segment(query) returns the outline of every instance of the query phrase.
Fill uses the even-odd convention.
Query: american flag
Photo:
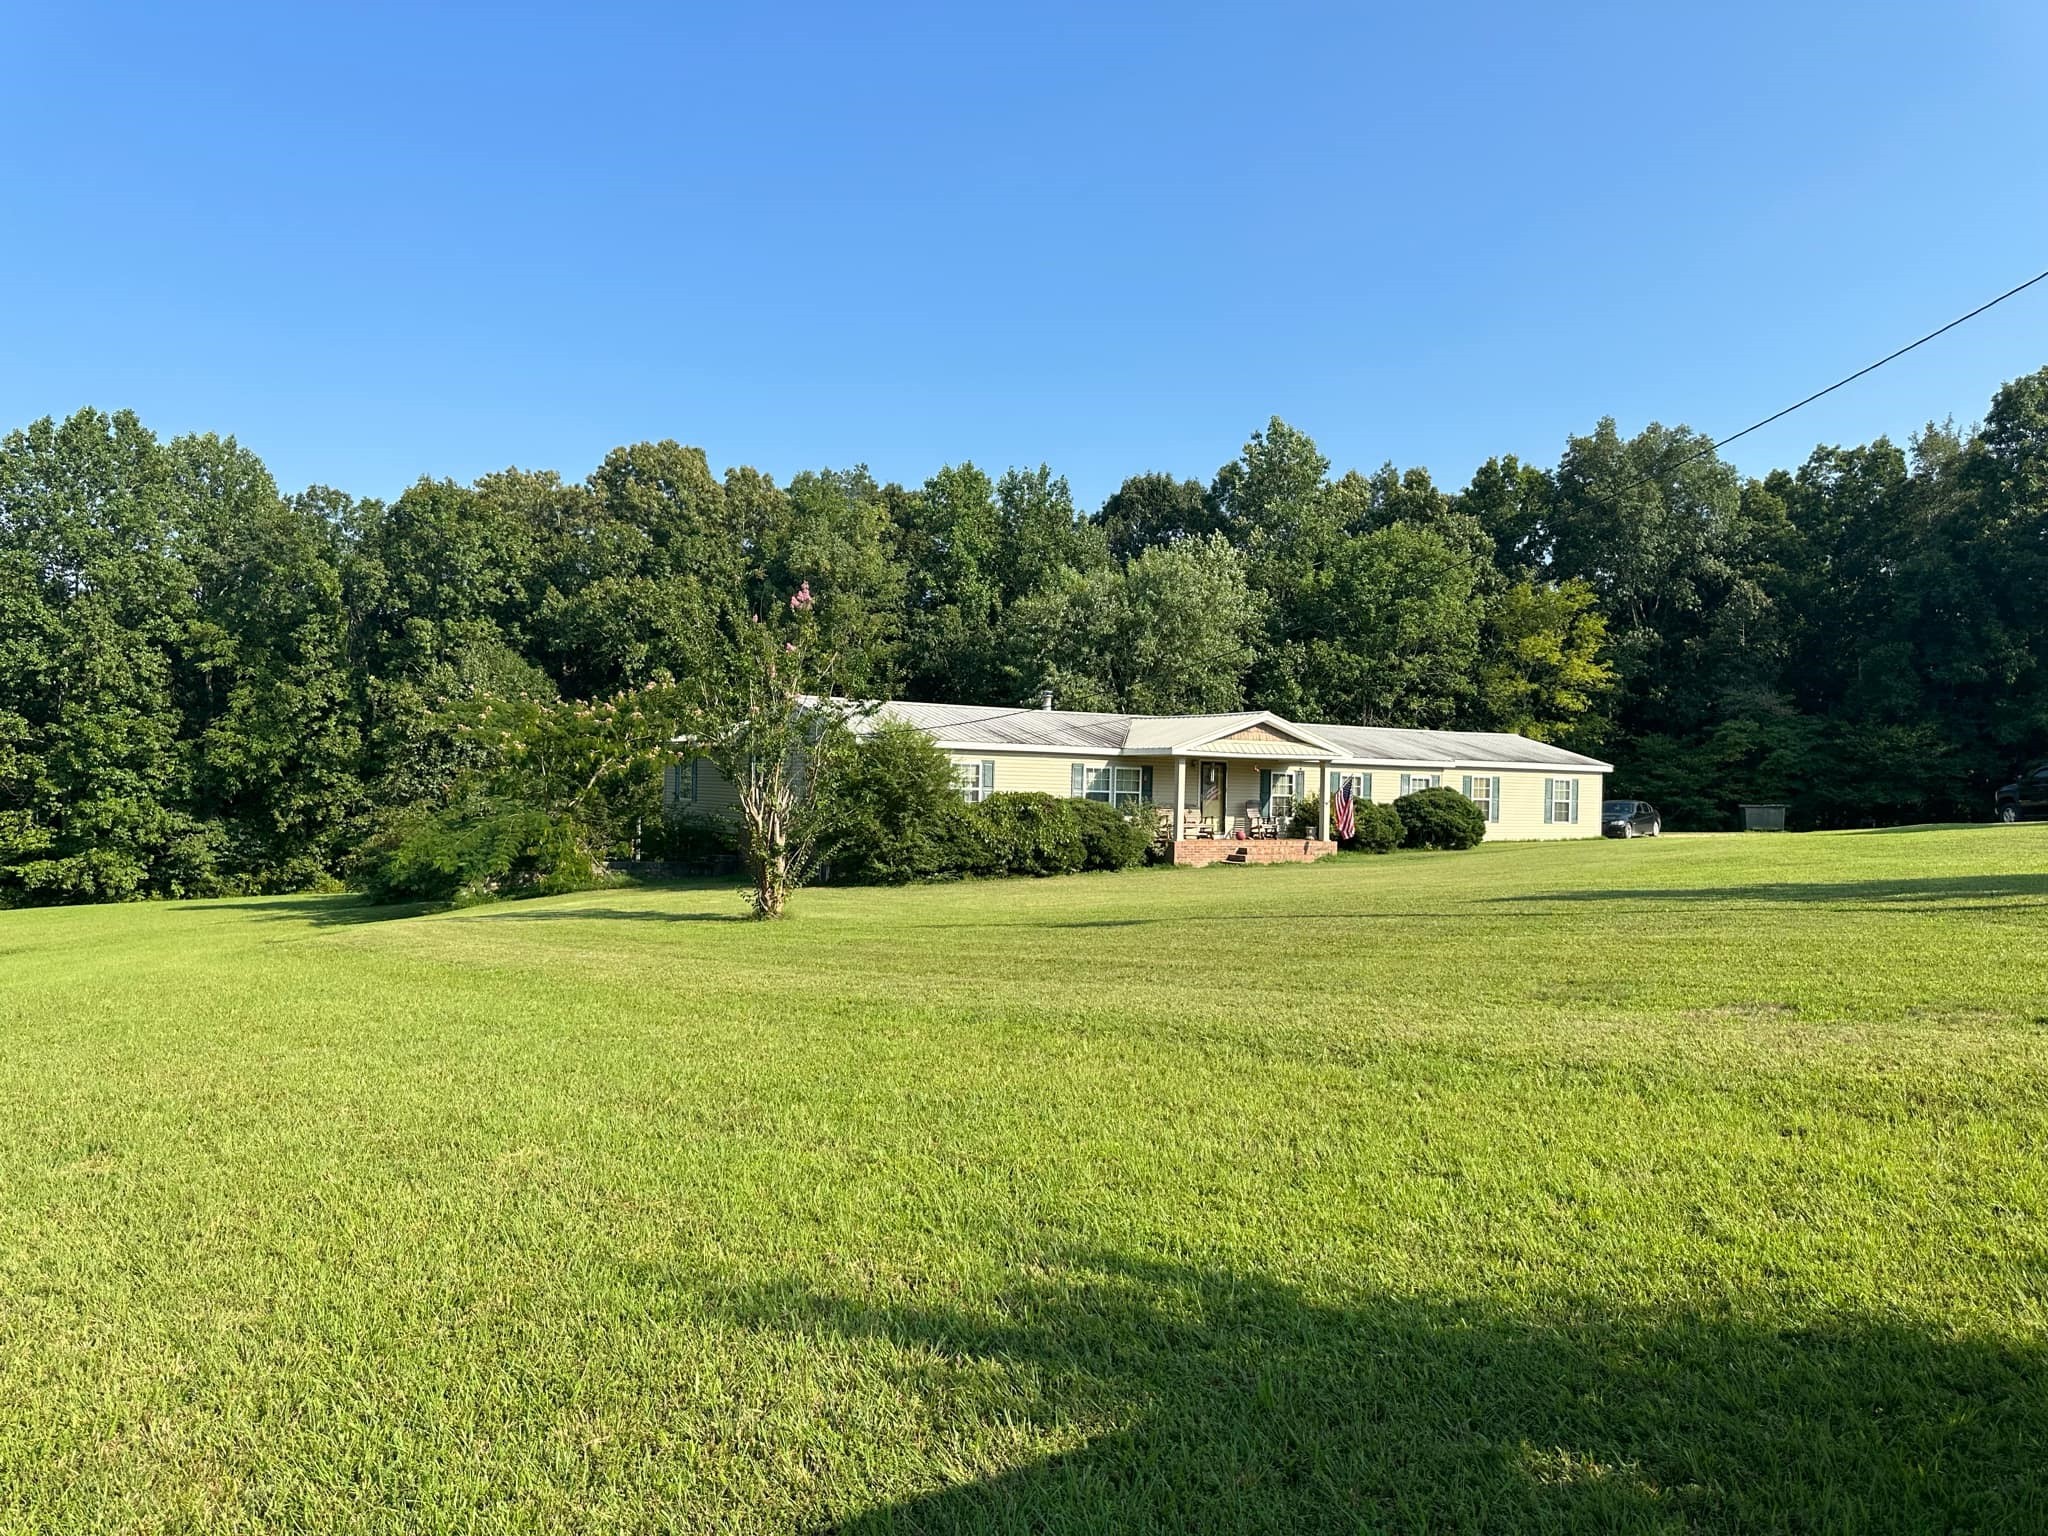
[[[1351,840],[1355,835],[1356,826],[1353,805],[1354,785],[1347,777],[1342,782],[1335,801],[1334,814],[1334,826],[1339,840]]]

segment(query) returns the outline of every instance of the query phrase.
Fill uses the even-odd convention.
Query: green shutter
[[[1086,790],[1086,771],[1084,763],[1071,763],[1070,794],[1074,799],[1084,797]]]
[[[1473,779],[1471,775],[1463,775],[1462,780],[1462,794],[1469,800],[1473,799],[1472,790]]]
[[[1260,814],[1265,817],[1271,814],[1271,787],[1272,773],[1270,769],[1261,769],[1260,774],[1259,800]]]
[[[994,760],[981,760],[981,792],[984,799],[994,791],[996,765]]]
[[[1141,800],[1150,805],[1154,800],[1154,768],[1149,765],[1141,766]]]
[[[693,758],[690,763],[689,792],[689,798],[694,803],[699,797],[699,772],[701,760]]]
[[[1500,820],[1501,810],[1502,782],[1500,776],[1496,775],[1491,777],[1491,790],[1489,806],[1489,820],[1496,823]]]
[[[1361,800],[1372,800],[1372,776],[1370,771],[1359,775],[1359,786],[1355,793],[1355,798]]]
[[[1579,822],[1579,781],[1575,778],[1569,780],[1570,816],[1571,823],[1575,825]]]
[[[1546,824],[1552,823],[1554,819],[1555,779],[1546,778],[1543,782],[1543,819]]]

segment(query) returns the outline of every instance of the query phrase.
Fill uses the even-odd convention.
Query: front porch
[[[1180,740],[1162,743],[1164,760],[1152,776],[1158,788],[1153,796],[1171,843],[1173,864],[1308,862],[1332,852],[1329,797],[1331,746],[1299,728],[1268,715],[1247,720],[1239,716],[1218,730],[1208,722]],[[1296,821],[1296,808],[1311,800],[1317,814],[1305,825]]]
[[[1169,856],[1167,862],[1178,866],[1199,867],[1222,863],[1253,864],[1310,863],[1335,853],[1338,848],[1336,841],[1310,838],[1247,838],[1177,839],[1168,844]]]

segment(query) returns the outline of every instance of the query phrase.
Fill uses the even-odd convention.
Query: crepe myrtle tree
[[[791,894],[806,883],[828,851],[825,797],[853,743],[852,723],[871,707],[836,696],[843,659],[817,622],[815,597],[807,581],[764,613],[730,614],[720,623],[712,664],[706,668],[686,735],[689,748],[719,770],[736,789],[741,826],[741,851],[752,880],[749,904],[755,918],[783,917]]]
[[[464,782],[500,803],[540,809],[571,832],[601,874],[610,848],[625,841],[644,811],[658,800],[660,774],[676,731],[676,710],[670,685],[650,681],[644,687],[593,700],[558,699],[529,692],[485,693],[450,707],[465,762]]]

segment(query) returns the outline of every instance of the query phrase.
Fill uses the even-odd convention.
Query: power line
[[[2048,279],[2048,269],[2025,281],[1900,348],[1788,406],[1730,435],[1696,450],[1671,464],[1626,483],[1613,494],[1617,495],[1684,466],[1785,417],[1975,318],[2027,289]]]

